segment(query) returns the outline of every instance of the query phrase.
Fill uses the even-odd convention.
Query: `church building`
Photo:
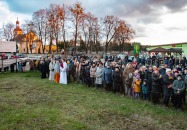
[[[17,45],[18,45],[18,49],[19,53],[42,53],[42,43],[39,39],[37,35],[36,35],[34,31],[31,30],[25,34],[24,34],[22,29],[20,27],[20,23],[17,18],[16,24],[16,28],[14,30],[14,39],[12,40],[16,41]]]

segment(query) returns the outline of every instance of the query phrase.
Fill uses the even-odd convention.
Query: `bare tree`
[[[34,24],[34,26],[36,33],[37,34],[39,38],[42,43],[41,45],[43,53],[45,52],[45,47],[47,39],[47,27],[48,29],[47,22],[48,22],[47,19],[47,13],[46,9],[41,9],[33,13],[32,20]]]
[[[110,44],[116,33],[116,28],[118,27],[119,21],[117,17],[113,16],[107,16],[102,19],[101,20],[103,25],[102,29],[105,40],[105,53],[107,53],[109,44]]]
[[[91,13],[85,13],[87,14],[83,14],[82,19],[82,21],[80,23],[84,39],[85,43],[84,41],[85,45],[86,53],[87,55],[89,45],[91,48],[91,40],[93,35],[94,23],[96,19]]]
[[[78,34],[79,29],[78,31],[80,25],[81,19],[83,15],[84,10],[81,6],[81,3],[77,3],[75,4],[69,8],[71,13],[71,17],[72,15],[71,20],[73,23],[75,28],[73,29],[75,29],[74,40],[74,53],[76,53],[76,47]]]
[[[99,23],[98,18],[95,18],[93,24],[92,33],[92,37],[93,45],[95,48],[97,55],[98,53],[98,45],[99,47],[98,43],[100,36],[101,31],[100,28],[101,28]]]
[[[9,41],[14,38],[14,31],[15,25],[12,23],[10,22],[5,25],[3,25],[3,34],[6,40]]]

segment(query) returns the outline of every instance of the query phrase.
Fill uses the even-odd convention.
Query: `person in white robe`
[[[62,62],[60,66],[60,82],[59,83],[63,84],[67,84],[67,62],[66,64],[65,59],[62,59]]]
[[[30,71],[30,65],[29,61],[26,62],[25,71]]]
[[[49,80],[54,81],[54,71],[55,61],[56,60],[52,59],[49,65],[49,72],[50,70],[49,76]]]

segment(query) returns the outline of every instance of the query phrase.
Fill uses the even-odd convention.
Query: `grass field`
[[[103,90],[98,90],[95,88],[89,88],[80,84],[76,84],[62,85],[51,82],[46,79],[40,79],[40,73],[34,72],[30,72],[26,73],[10,73],[0,74],[0,130],[9,130],[13,129],[20,130],[48,129],[51,130],[55,129],[70,130],[105,130],[142,129],[149,129],[153,130],[162,129],[160,130],[169,129],[187,129],[187,111],[181,112],[182,111],[177,111],[171,108],[166,108],[159,105],[154,105],[149,102],[124,97],[123,95],[110,93]]]

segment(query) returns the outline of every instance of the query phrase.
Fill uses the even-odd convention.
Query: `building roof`
[[[153,47],[164,46],[168,46],[172,45],[170,46],[174,45],[183,44],[187,44],[187,42],[182,42],[180,43],[175,43],[165,44],[153,45],[148,45],[148,47]]]
[[[167,49],[159,47],[148,51],[149,52],[175,52],[182,53],[182,49],[180,48],[173,48]]]
[[[148,51],[149,52],[168,52],[169,50],[159,47]]]
[[[174,52],[182,52],[182,48],[172,48],[168,49],[169,51]]]

